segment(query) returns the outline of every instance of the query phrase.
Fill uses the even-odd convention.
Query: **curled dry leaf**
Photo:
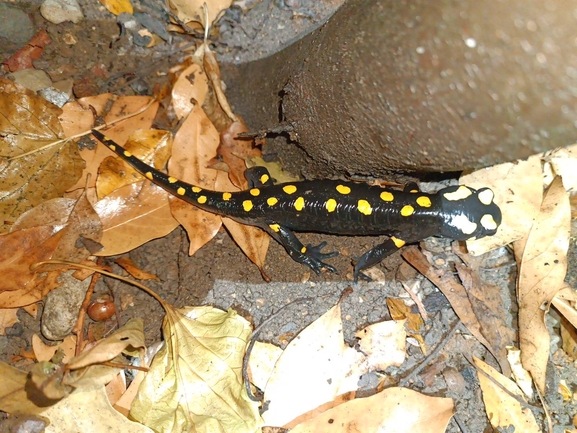
[[[311,433],[318,432],[347,433],[352,431],[367,433],[389,432],[393,433],[444,433],[453,414],[454,407],[452,399],[427,396],[405,388],[389,388],[370,397],[357,399],[346,402],[325,412],[310,420],[302,423],[290,431],[294,433]]]
[[[159,280],[158,276],[149,273],[141,269],[130,259],[126,257],[122,257],[115,260],[115,262],[124,269],[132,276],[137,279],[142,280]]]
[[[528,406],[521,403],[524,399],[523,394],[516,384],[476,357],[472,357],[478,370],[478,376],[483,394],[483,398],[487,415],[494,429],[509,429],[512,425],[515,431],[521,431],[525,433],[537,433],[541,431],[538,426],[533,414]]]
[[[523,366],[530,372],[541,393],[545,393],[546,368],[549,357],[550,339],[545,322],[546,307],[550,304],[557,292],[563,288],[567,267],[567,252],[569,244],[571,218],[569,200],[560,177],[557,177],[546,191],[538,216],[527,238],[514,243],[515,255],[519,264],[518,292],[519,310],[519,339]]]
[[[242,373],[243,357],[251,331],[250,324],[231,310],[227,312],[210,307],[201,307],[177,309],[167,306],[163,330],[165,345],[156,355],[132,405],[130,416],[157,431],[194,431],[200,433],[225,432],[256,432],[262,423],[258,410],[258,404],[249,399],[243,386]]]
[[[84,162],[80,157],[75,143],[67,142],[49,146],[64,137],[58,119],[61,110],[34,93],[8,80],[0,80],[0,111],[3,115],[0,124],[0,189],[3,193],[0,202],[2,209],[0,216],[4,222],[13,222],[25,211],[49,199],[62,196],[65,191],[77,181],[84,167]],[[0,232],[7,232],[10,227],[5,223],[0,228]],[[29,152],[34,153],[15,160],[7,160]]]

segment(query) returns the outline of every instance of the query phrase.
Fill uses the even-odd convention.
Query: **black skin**
[[[315,180],[275,185],[265,167],[256,167],[247,170],[245,174],[250,186],[249,190],[230,193],[206,190],[171,177],[149,166],[132,155],[127,155],[122,147],[107,138],[100,131],[93,130],[93,135],[146,177],[172,194],[201,209],[231,218],[241,223],[258,227],[264,230],[283,246],[292,259],[307,266],[318,274],[324,269],[331,272],[337,272],[335,268],[323,261],[338,255],[338,251],[323,253],[326,241],[316,246],[302,244],[292,231],[315,232],[348,235],[387,235],[391,237],[364,254],[354,263],[354,281],[360,277],[369,280],[361,271],[377,264],[404,245],[417,242],[430,236],[442,236],[457,240],[463,240],[493,235],[501,221],[501,213],[497,205],[492,202],[492,192],[486,188],[476,190],[467,187],[448,187],[434,194],[422,193],[415,184],[408,184],[403,191],[360,183],[325,180]],[[463,188],[467,194],[463,197],[457,194]],[[463,217],[469,225],[462,225]],[[487,224],[483,217],[488,218],[491,223]],[[490,200],[482,196],[489,193]]]

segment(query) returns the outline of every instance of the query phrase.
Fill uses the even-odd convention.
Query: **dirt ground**
[[[95,0],[81,2],[86,18],[76,24],[68,22],[56,25],[49,23],[40,16],[37,3],[12,5],[28,14],[35,32],[45,27],[53,42],[47,46],[42,57],[35,62],[35,67],[46,71],[54,82],[72,78],[76,97],[110,92],[118,94],[152,94],[154,86],[166,79],[166,71],[185,56],[179,46],[194,40],[188,35],[173,35],[172,44],[162,43],[151,49],[136,46],[129,31],[121,35],[113,16],[107,12]],[[215,238],[190,258],[187,253],[188,240],[184,230],[178,228],[164,238],[155,240],[127,254],[140,268],[159,276],[160,281],[147,284],[168,302],[177,306],[203,304],[217,279],[246,284],[262,284],[263,280],[257,268],[247,259],[225,231],[221,231]],[[243,62],[267,55],[296,39],[304,32],[320,25],[341,2],[334,0],[320,2],[306,1],[262,0],[254,2],[255,6],[245,14],[239,8],[228,12],[220,22],[218,35],[214,40],[214,48],[222,62]],[[449,428],[450,432],[474,432],[491,431],[482,403],[482,399],[474,368],[459,354],[465,352],[484,353],[482,346],[468,344],[464,338],[450,339],[440,358],[436,359],[417,376],[410,376],[411,368],[424,359],[418,350],[409,350],[411,357],[402,371],[392,372],[408,379],[407,385],[428,394],[453,397],[456,402],[458,415]],[[335,249],[341,254],[330,261],[340,273],[316,275],[293,261],[278,244],[271,242],[265,269],[274,282],[352,282],[351,261],[380,241],[376,238],[331,236],[305,233],[298,236],[304,244],[317,244],[324,240],[328,241],[328,249]],[[104,278],[97,286],[97,293],[112,292],[120,306],[120,322],[125,323],[130,317],[144,317],[148,344],[159,339],[163,310],[154,300],[139,290],[116,281]],[[426,343],[433,347],[442,342],[457,319],[444,296],[430,285],[423,284],[423,290],[429,293],[424,302],[435,318],[429,325]],[[31,334],[39,333],[40,322],[21,312],[21,322],[9,329],[7,335],[0,337],[0,352],[2,360],[9,362],[22,351],[30,350]],[[514,282],[515,270],[509,252],[502,252],[509,264],[491,272],[486,277],[500,285],[504,302],[514,306]],[[387,281],[395,280],[400,273],[413,271],[401,266],[403,260],[398,252],[385,261],[379,268]],[[254,298],[247,297],[244,302],[228,303],[246,317],[258,323],[266,316],[255,308]],[[7,37],[0,48],[0,58],[5,59],[19,48],[19,43]],[[142,1],[136,8],[163,20],[161,9],[153,2]],[[566,367],[563,373],[577,378],[575,367],[558,352],[555,356]],[[555,414],[560,427],[571,425],[570,413],[564,409]],[[448,249],[447,242],[426,247],[438,248],[437,254],[442,257]],[[123,270],[109,259],[102,262],[112,266],[114,272],[122,274]],[[384,318],[360,314],[367,323]],[[554,408],[556,397],[552,395],[550,403]],[[515,327],[513,310],[510,325]],[[274,341],[275,331],[267,335]],[[364,308],[358,304],[350,308]]]

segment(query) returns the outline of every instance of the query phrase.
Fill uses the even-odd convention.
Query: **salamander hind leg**
[[[326,246],[326,242],[323,242],[317,246],[308,245],[305,247],[289,229],[278,224],[272,222],[263,228],[276,240],[284,247],[292,259],[309,267],[318,275],[324,269],[337,274],[337,270],[333,266],[323,262],[323,260],[337,256],[338,252],[335,251],[327,253],[322,253],[322,249]]]

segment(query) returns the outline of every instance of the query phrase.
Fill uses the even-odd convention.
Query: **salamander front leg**
[[[323,262],[323,260],[337,256],[339,252],[322,253],[321,250],[326,246],[326,242],[323,242],[317,246],[308,245],[305,247],[291,231],[285,227],[275,223],[271,223],[263,228],[276,240],[284,247],[292,259],[309,267],[318,275],[323,268],[331,272],[336,273],[336,268]]]
[[[361,272],[364,269],[369,268],[378,264],[385,258],[393,253],[408,243],[413,243],[421,240],[434,233],[424,233],[417,237],[413,236],[408,238],[403,238],[403,239],[392,236],[387,240],[368,251],[357,260],[354,266],[354,282],[357,282],[359,277],[367,281],[372,281],[371,278]]]

